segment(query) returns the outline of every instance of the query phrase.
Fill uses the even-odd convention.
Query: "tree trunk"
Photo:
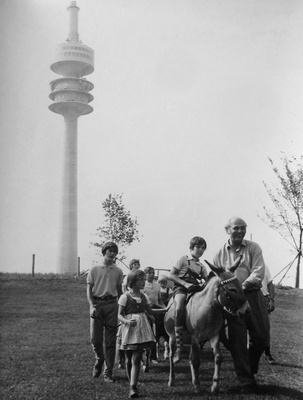
[[[297,265],[296,272],[296,279],[295,288],[299,288],[300,286],[300,264],[302,256],[302,254],[301,250],[299,250],[298,255]]]

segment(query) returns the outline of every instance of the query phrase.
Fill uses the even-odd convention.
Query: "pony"
[[[222,358],[219,335],[221,329],[224,323],[223,310],[231,314],[244,315],[249,310],[249,306],[244,294],[240,283],[233,273],[239,265],[242,257],[243,256],[239,256],[231,267],[228,272],[221,267],[216,267],[205,260],[205,261],[214,273],[209,279],[204,289],[189,296],[189,299],[186,305],[185,327],[190,336],[191,341],[190,354],[190,366],[192,378],[192,383],[195,389],[195,393],[201,393],[201,388],[199,378],[200,356],[200,349],[203,349],[204,344],[209,341],[211,347],[214,355],[214,372],[212,380],[211,393],[216,394],[219,390],[219,383]],[[174,385],[175,378],[173,357],[176,349],[176,342],[174,324],[174,318],[175,310],[173,297],[171,298],[168,310],[164,318],[164,326],[169,336],[170,358],[169,356],[170,368],[168,384],[169,387]]]

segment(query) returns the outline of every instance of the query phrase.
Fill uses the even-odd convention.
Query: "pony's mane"
[[[220,280],[219,276],[215,275],[214,276],[210,278],[207,282],[205,289],[205,290],[207,289],[209,290],[215,286],[218,288],[220,281],[221,283],[221,278]]]
[[[219,282],[222,280],[215,274],[213,275],[207,280],[205,289],[204,290],[208,288],[210,285],[211,283],[213,286],[214,282],[217,282],[219,285]]]

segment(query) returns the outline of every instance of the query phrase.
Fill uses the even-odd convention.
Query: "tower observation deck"
[[[60,114],[64,117],[65,128],[64,137],[63,195],[62,204],[61,234],[60,241],[60,256],[57,270],[60,273],[73,273],[77,271],[78,260],[77,205],[77,143],[78,117],[92,112],[93,108],[89,103],[93,100],[93,96],[89,92],[95,87],[92,83],[86,80],[85,76],[91,74],[94,70],[94,50],[84,44],[79,40],[78,27],[78,15],[79,9],[76,4],[76,1],[72,1],[67,9],[69,14],[69,32],[67,40],[57,46],[54,63],[50,66],[51,70],[61,76],[50,83],[51,88],[50,99],[54,101],[49,107],[50,111]]]

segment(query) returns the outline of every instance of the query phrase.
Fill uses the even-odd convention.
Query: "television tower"
[[[69,32],[67,40],[57,46],[55,61],[50,67],[52,71],[62,76],[58,79],[52,81],[50,84],[52,93],[48,96],[54,101],[49,107],[50,111],[63,115],[65,128],[64,135],[64,155],[63,178],[63,187],[62,210],[59,265],[58,263],[58,273],[77,273],[78,259],[77,192],[77,140],[78,116],[85,115],[91,113],[93,109],[89,103],[93,100],[93,96],[89,92],[93,89],[94,85],[83,77],[94,72],[94,50],[85,45],[79,40],[78,27],[78,15],[79,9],[76,4],[76,1],[72,1],[67,9],[69,14]]]

